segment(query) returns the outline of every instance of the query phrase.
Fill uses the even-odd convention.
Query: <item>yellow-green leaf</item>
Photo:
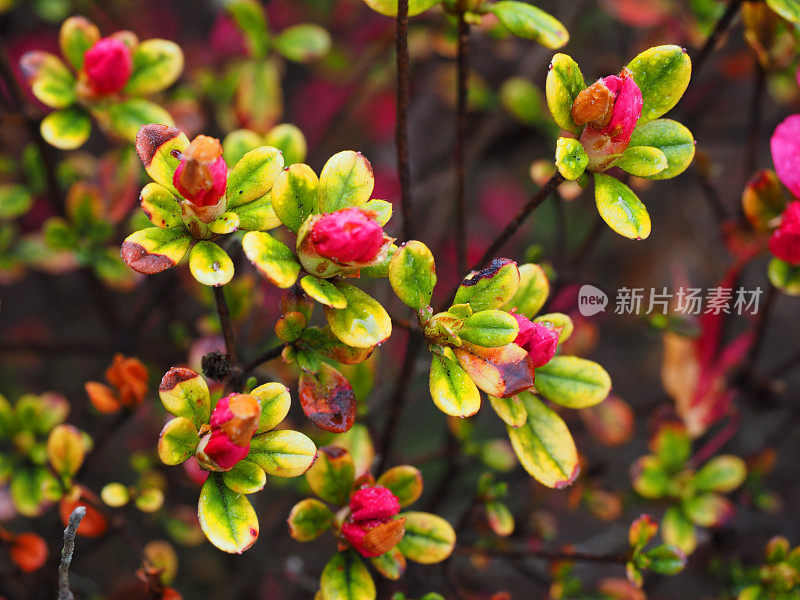
[[[96,25],[87,19],[81,16],[74,16],[65,20],[62,24],[59,33],[59,43],[62,55],[70,62],[76,71],[80,70],[83,64],[85,54],[100,38],[100,32]]]
[[[53,112],[46,116],[40,124],[40,131],[43,138],[54,147],[64,150],[71,150],[80,147],[88,138],[91,132],[91,123],[85,111],[77,107],[70,107]]]
[[[636,145],[628,147],[625,151],[612,165],[615,166],[635,176],[645,178],[654,176],[665,170],[668,166],[668,161],[666,155],[659,149],[654,147],[642,145]]]
[[[261,275],[278,287],[284,289],[289,287],[295,282],[300,271],[300,265],[295,261],[293,252],[285,245],[267,233],[253,231],[246,233],[241,243],[245,253]]]
[[[551,15],[535,6],[529,3],[512,0],[502,0],[489,5],[489,10],[516,36],[534,40],[549,49],[556,49],[565,45],[569,39],[567,28]]]
[[[202,530],[213,545],[226,552],[239,554],[251,547],[258,537],[259,527],[257,516],[251,504],[243,494],[236,493],[226,486],[221,475],[217,473],[211,473],[201,489],[198,507],[199,522]]]
[[[194,454],[199,442],[198,430],[190,419],[183,417],[177,417],[166,423],[160,434],[158,444],[158,454],[162,462],[167,465],[176,465],[182,463]]]
[[[159,396],[166,410],[177,417],[184,417],[190,420],[198,430],[203,425],[209,423],[211,408],[209,389],[205,381],[197,372],[185,367],[172,367],[162,378],[159,388]]]
[[[497,414],[506,425],[516,428],[523,426],[527,419],[527,413],[523,400],[518,396],[513,396],[509,398],[500,398],[490,395],[489,400],[492,407]]]
[[[290,408],[291,402],[289,391],[283,384],[275,382],[269,382],[261,385],[253,389],[250,393],[259,403],[261,410],[259,425],[256,433],[262,433],[271,430],[283,421],[288,413]]]
[[[633,191],[625,184],[611,176],[596,173],[594,177],[595,183],[595,198],[597,207],[601,217],[614,231],[628,238],[639,240],[647,238],[651,230],[651,221],[646,208]]]
[[[322,600],[376,600],[376,590],[374,582],[367,568],[357,554],[351,549],[334,555],[325,566],[320,579],[320,589]]]
[[[388,275],[391,286],[395,293],[404,303],[412,308],[419,310],[429,305],[432,293],[437,281],[433,254],[427,246],[421,242],[412,239],[398,247],[390,260]]]
[[[323,502],[312,498],[307,498],[294,505],[287,520],[291,537],[300,542],[307,542],[315,539],[330,528],[333,521],[333,513]]]
[[[455,547],[456,533],[448,521],[431,513],[413,512],[400,513],[400,517],[406,517],[405,534],[397,547],[408,559],[421,564],[432,564],[440,562],[449,557]]]
[[[166,187],[154,182],[149,182],[142,190],[140,194],[140,203],[142,208],[147,216],[153,224],[160,228],[168,228],[180,226],[182,225],[181,209],[177,199]]]
[[[657,119],[647,123],[639,124],[633,132],[628,150],[632,150],[639,146],[647,146],[656,148],[663,153],[667,161],[667,166],[654,174],[645,176],[647,179],[659,180],[672,178],[684,172],[692,162],[695,154],[695,141],[690,130],[680,123],[669,119]]]
[[[391,468],[385,472],[377,479],[376,484],[387,488],[397,497],[402,508],[414,503],[421,496],[423,489],[423,481],[421,472],[415,467],[408,465],[401,465]]]
[[[342,293],[338,290],[334,284],[326,280],[307,275],[301,279],[300,283],[302,288],[311,298],[324,305],[339,309],[347,307],[347,301]]]
[[[349,207],[357,207],[362,205],[370,199],[374,186],[374,178],[371,164],[361,153],[348,150],[337,153],[328,159],[321,172],[317,189],[316,212],[327,213]]]
[[[626,67],[631,73],[642,94],[643,106],[639,123],[642,124],[657,118],[664,114],[677,104],[688,86],[691,75],[691,60],[685,49],[675,45],[665,45],[649,48],[635,57]]]
[[[122,258],[129,267],[140,273],[149,274],[158,273],[176,266],[185,255],[192,241],[191,234],[182,226],[167,228],[151,227],[136,232],[127,237],[123,243],[121,249]]]
[[[457,362],[443,355],[433,354],[429,380],[430,392],[435,405],[444,413],[453,416],[462,417],[471,416],[479,410],[481,401],[479,392],[475,384],[466,372],[461,368]]]
[[[263,196],[271,190],[278,175],[283,170],[284,162],[281,152],[276,148],[268,146],[262,146],[246,153],[231,170],[227,181],[226,196],[229,209],[248,203]]]
[[[316,447],[312,441],[302,433],[291,430],[278,430],[256,435],[252,438],[250,451],[246,459],[257,464],[270,475],[284,477],[295,477],[306,472],[313,462],[316,455]]]
[[[223,481],[228,488],[237,493],[244,494],[249,494],[254,493],[263,489],[266,483],[266,474],[262,468],[256,464],[247,460],[242,460],[237,463],[228,471],[222,473]]]
[[[227,284],[232,279],[234,272],[234,265],[227,253],[214,242],[204,240],[196,243],[191,252],[189,260],[190,271],[195,279],[201,284],[214,287]]]
[[[611,388],[611,379],[607,372],[598,364],[589,360],[572,356],[556,356],[543,366],[536,369],[535,376],[535,385],[537,392],[549,400],[559,405],[574,409],[585,408],[598,404],[606,398]]]
[[[174,42],[163,39],[149,39],[138,44],[133,52],[133,70],[124,90],[130,95],[139,96],[148,95],[164,90],[177,80],[184,66],[184,58],[181,48]]]
[[[555,55],[551,61],[546,81],[546,97],[548,106],[555,121],[560,128],[575,134],[579,133],[583,127],[576,125],[572,117],[572,106],[577,96],[586,86],[583,75],[576,62],[568,55],[559,53]]]
[[[325,446],[318,449],[318,457],[314,464],[305,474],[309,486],[314,493],[323,500],[337,506],[342,506],[346,504],[355,478],[355,473],[353,460],[348,451],[338,446]]]
[[[323,306],[324,312],[332,331],[337,338],[347,345],[358,348],[365,348],[374,346],[386,340],[391,334],[391,319],[381,304],[361,290],[351,285],[337,282],[336,286],[347,302],[347,307],[339,309],[328,306]]]

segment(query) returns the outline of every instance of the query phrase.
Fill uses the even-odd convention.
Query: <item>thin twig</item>
[[[223,286],[215,286],[213,289],[218,315],[225,343],[227,357],[231,367],[230,372],[226,386],[227,390],[239,390],[241,387],[243,372],[242,368],[240,364],[235,342],[233,327],[231,322],[229,308],[224,293]]]
[[[756,168],[761,125],[762,121],[762,112],[763,100],[766,88],[766,74],[764,69],[757,60],[755,66],[753,94],[751,98],[747,134],[747,148],[745,158],[745,170],[744,174],[746,178],[750,177]]]
[[[455,230],[456,240],[457,272],[463,276],[466,272],[467,250],[466,229],[465,192],[465,166],[464,149],[467,126],[467,105],[470,45],[470,27],[465,18],[465,9],[463,0],[459,0],[457,58],[457,88],[456,111],[456,135],[454,152],[456,175],[456,192],[454,205],[456,226]]]
[[[630,558],[625,554],[614,554],[608,555],[579,552],[563,552],[540,550],[525,548],[484,548],[472,546],[457,546],[457,552],[473,555],[486,555],[496,557],[519,558],[539,558],[549,560],[558,560],[592,562],[625,564]]]
[[[743,0],[731,0],[726,9],[717,22],[712,32],[699,52],[693,62],[693,76],[696,77],[712,51],[721,37],[727,30],[740,10]]]
[[[520,210],[516,216],[506,226],[489,246],[483,255],[475,264],[471,270],[475,270],[485,266],[519,229],[530,214],[540,205],[544,202],[547,198],[565,179],[560,173],[556,172],[548,180],[530,199]]]
[[[280,357],[286,345],[282,344],[266,351],[242,367],[243,374],[247,374],[265,363]]]
[[[716,219],[718,224],[726,221],[729,217],[728,212],[718,192],[710,180],[708,175],[703,168],[694,168],[695,173],[704,196]]]
[[[87,510],[85,506],[78,506],[72,512],[69,518],[67,526],[64,531],[64,542],[61,554],[61,559],[58,571],[58,600],[74,600],[74,596],[70,589],[69,582],[69,568],[71,564],[75,547],[75,539],[78,527],[85,516]]]
[[[398,10],[396,22],[396,52],[397,74],[396,101],[396,123],[395,134],[398,176],[400,184],[401,204],[401,211],[403,222],[403,234],[406,240],[412,239],[414,235],[414,228],[411,214],[412,206],[411,184],[408,145],[409,72],[408,31],[408,10],[409,0],[398,0]]]

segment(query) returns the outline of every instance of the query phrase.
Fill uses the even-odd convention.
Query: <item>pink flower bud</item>
[[[99,40],[85,53],[84,58],[83,69],[88,80],[89,87],[95,95],[106,95],[120,91],[127,84],[133,69],[133,63],[130,49],[121,41],[115,38],[108,37]]]
[[[771,151],[776,173],[781,181],[792,193],[796,198],[800,198],[800,115],[791,115],[777,126],[770,141]]]
[[[769,248],[773,255],[778,258],[793,265],[800,265],[800,201],[794,201],[788,204],[782,216],[780,225],[773,233],[769,240]]]
[[[396,545],[404,535],[404,519],[393,519],[400,512],[400,502],[389,489],[379,486],[361,488],[353,494],[349,503],[350,515],[342,525],[342,534],[350,545],[363,556],[368,557],[378,556],[386,552]]]
[[[225,471],[229,470],[249,453],[251,439],[258,427],[261,411],[257,399],[247,394],[231,394],[218,401],[217,405],[211,415],[210,424],[210,433],[201,443],[197,453],[199,461],[208,469]]]
[[[227,182],[227,167],[222,155],[223,149],[218,139],[203,135],[198,135],[182,154],[181,161],[173,176],[173,183],[180,194],[185,199],[196,207],[201,208],[216,206],[224,196]]]
[[[352,263],[369,263],[377,256],[384,242],[384,234],[380,225],[372,219],[369,212],[358,208],[347,208],[335,212],[322,215],[313,226],[310,237],[318,254],[341,264]]]
[[[542,366],[551,360],[555,354],[559,339],[559,332],[544,324],[533,322],[523,315],[511,313],[519,325],[519,332],[514,343],[528,351],[531,363],[535,369]]]
[[[611,75],[599,80],[584,90],[577,96],[572,108],[572,117],[578,125],[586,124],[580,140],[590,158],[589,169],[595,171],[607,169],[611,162],[626,149],[642,111],[643,103],[641,91],[628,70],[623,70],[619,76]]]

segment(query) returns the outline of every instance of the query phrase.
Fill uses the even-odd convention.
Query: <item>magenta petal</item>
[[[776,127],[770,142],[772,156],[776,172],[779,178],[795,197],[800,198],[800,115],[793,115],[788,117]]]
[[[603,79],[604,85],[617,95],[612,112],[611,120],[601,132],[611,136],[613,144],[622,143],[627,144],[630,140],[633,131],[641,114],[643,103],[641,91],[631,76],[626,75],[622,77],[616,76],[609,76]]]

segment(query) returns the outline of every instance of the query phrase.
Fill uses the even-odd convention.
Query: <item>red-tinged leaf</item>
[[[187,230],[182,226],[163,229],[156,227],[147,228],[136,232],[127,237],[121,247],[121,255],[123,260],[129,267],[138,272],[149,275],[158,273],[176,266],[185,255],[191,243],[192,239]]]
[[[354,423],[356,406],[355,401],[355,394],[351,385],[341,373],[327,363],[322,363],[320,370],[317,374],[304,373],[300,378],[299,387],[299,395],[302,408],[307,417],[316,425],[322,429],[335,433],[342,433],[350,429]]]
[[[44,539],[33,533],[27,532],[15,536],[11,539],[9,547],[9,554],[12,561],[22,572],[32,572],[38,570],[46,561],[48,554],[48,548]]]
[[[297,345],[302,349],[314,350],[337,362],[348,365],[361,363],[368,359],[376,347],[357,348],[346,345],[333,335],[329,326],[321,328],[313,327],[305,329]]]
[[[634,432],[634,417],[633,412],[629,404],[617,396],[610,395],[607,399],[599,404],[579,411],[578,413],[587,429],[592,436],[602,443],[609,446],[619,446],[630,440]]]
[[[534,382],[534,368],[527,352],[515,344],[509,344],[505,346],[494,348],[486,348],[475,346],[466,346],[454,349],[460,365],[465,370],[480,389],[491,395],[502,398],[508,398],[530,388]]]
[[[658,526],[649,515],[643,514],[633,522],[629,529],[629,544],[635,549],[641,549],[655,536],[658,530]]]

